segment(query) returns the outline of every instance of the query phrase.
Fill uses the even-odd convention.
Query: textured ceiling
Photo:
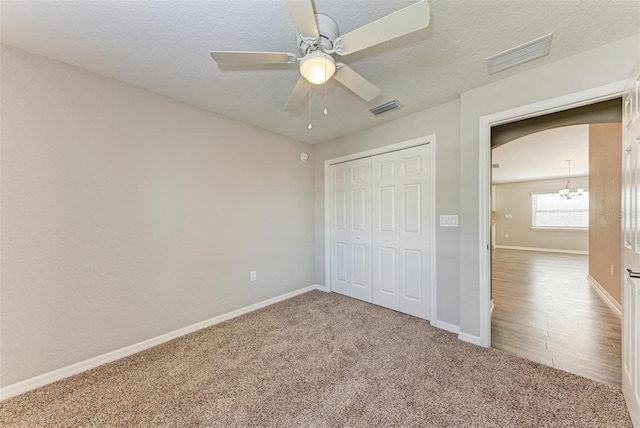
[[[589,174],[589,125],[573,125],[545,130],[522,137],[500,146],[492,150],[492,163],[499,163],[501,167],[492,169],[492,183],[502,183],[553,178],[566,178],[568,173],[567,159],[571,159],[571,176],[584,176]]]
[[[309,108],[296,112],[285,112],[284,108],[298,78],[297,66],[218,67],[209,56],[209,50],[296,51],[294,28],[285,4],[280,0],[241,1],[43,1],[1,1],[1,42],[71,64],[303,141],[314,143],[326,141],[455,99],[464,91],[637,33],[640,28],[640,1],[430,1],[431,23],[426,29],[340,59],[382,89],[382,95],[368,104],[332,80],[326,86],[329,115],[323,116],[324,86],[314,88],[311,110],[313,129],[307,130]],[[413,3],[416,0],[315,0],[315,11],[334,17],[343,34]],[[484,60],[489,56],[539,37],[554,31],[550,56],[488,77]],[[393,98],[399,98],[404,108],[374,118],[368,109]]]

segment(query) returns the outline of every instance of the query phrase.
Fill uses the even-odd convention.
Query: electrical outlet
[[[507,238],[509,238],[509,234],[507,233],[505,233],[504,237]]]
[[[250,281],[253,282],[257,280],[257,271],[251,271],[250,274]]]

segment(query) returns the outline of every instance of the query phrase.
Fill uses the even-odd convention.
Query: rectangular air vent
[[[393,100],[387,102],[371,109],[370,108],[370,112],[374,115],[378,115],[388,111],[400,108],[402,105],[397,99],[393,99]]]
[[[527,62],[545,56],[549,54],[553,32],[547,35],[490,57],[486,58],[488,73],[492,74]]]

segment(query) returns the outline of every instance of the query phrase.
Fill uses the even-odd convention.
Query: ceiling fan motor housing
[[[339,32],[337,24],[331,17],[323,14],[315,14],[318,30],[320,36],[317,43],[311,43],[303,38],[300,34],[297,34],[297,44],[303,56],[318,49],[322,51],[333,49],[335,39],[339,36]]]

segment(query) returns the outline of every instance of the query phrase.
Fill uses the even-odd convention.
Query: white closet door
[[[430,319],[430,280],[431,276],[430,255],[432,244],[430,211],[429,202],[431,198],[430,193],[430,175],[428,170],[430,163],[430,146],[426,145],[397,152],[399,171],[398,180],[399,186],[398,215],[399,225],[398,229],[399,255],[400,311],[425,319]]]
[[[352,275],[350,279],[350,296],[372,303],[372,259],[371,255],[372,247],[371,212],[371,158],[357,160],[349,163],[350,175],[350,181],[349,185],[350,197],[351,228],[350,233],[350,264]]]
[[[349,205],[348,197],[349,193],[349,181],[348,177],[350,173],[349,166],[345,163],[332,166],[331,171],[332,176],[331,239],[331,290],[345,295],[349,295],[349,290],[348,269],[349,263],[348,258],[350,239],[350,216],[348,211]]]
[[[432,248],[432,238],[430,234],[431,217],[428,202],[430,198],[430,177],[428,169],[430,164],[430,145],[417,147],[372,157],[372,212],[373,234],[373,303],[426,319],[430,319],[430,252]]]
[[[332,172],[333,182],[332,199],[331,268],[332,276],[331,280],[332,290],[349,296],[370,302],[372,301],[371,226],[371,158],[366,158],[332,166]]]
[[[398,263],[399,241],[397,212],[398,202],[398,178],[397,151],[372,157],[372,211],[373,233],[373,303],[395,310],[399,310],[400,306],[399,292]]]

